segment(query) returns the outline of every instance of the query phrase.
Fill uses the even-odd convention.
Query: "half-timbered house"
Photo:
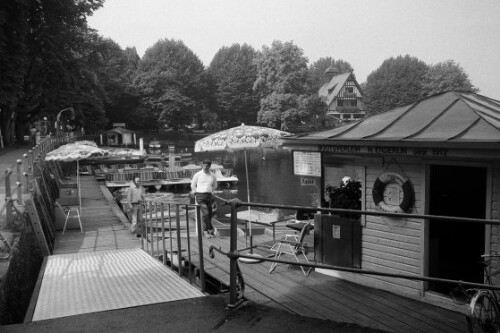
[[[356,80],[355,76],[352,72],[348,72],[339,74],[337,68],[331,65],[326,71],[326,82],[320,89],[318,93],[321,98],[328,106],[327,115],[331,116],[336,119],[338,124],[344,124],[351,121],[361,119],[365,117],[365,107],[362,98],[362,91]]]

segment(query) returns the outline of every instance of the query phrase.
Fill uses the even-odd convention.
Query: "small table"
[[[309,222],[309,220],[307,220],[303,222],[290,223],[286,225],[286,227],[294,230],[300,233],[306,224],[307,225]],[[311,230],[314,228],[314,221],[311,224],[313,227]],[[310,220],[312,221],[314,220]]]
[[[286,224],[286,227],[294,230],[300,232],[307,223],[308,222],[295,222],[297,223],[292,223]]]
[[[275,220],[278,216],[275,214],[271,214],[256,210],[245,210],[237,212],[237,218],[243,220],[247,222],[254,223],[259,225],[263,225],[267,226],[272,227],[273,241],[273,245],[275,242],[275,228],[276,224],[281,222],[290,221],[290,218],[283,219],[279,220]],[[231,217],[231,213],[227,213],[229,214],[225,214],[226,217]]]

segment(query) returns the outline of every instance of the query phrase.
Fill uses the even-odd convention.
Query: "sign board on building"
[[[336,239],[340,239],[341,237],[341,227],[342,226],[333,224],[332,227],[332,238]]]
[[[316,183],[315,178],[303,177],[301,179],[301,185],[304,186],[314,186]]]
[[[293,171],[294,175],[313,177],[321,177],[321,154],[322,153],[318,152],[293,151]]]
[[[120,127],[124,128],[126,127],[125,124],[126,123],[113,123],[113,128]]]

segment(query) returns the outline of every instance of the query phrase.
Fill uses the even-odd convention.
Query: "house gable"
[[[363,93],[353,74],[349,72],[333,76],[329,81],[321,87],[318,93],[320,97],[328,106],[328,110],[327,114],[337,119],[340,124],[355,120],[363,119],[365,116],[365,109],[362,101]]]

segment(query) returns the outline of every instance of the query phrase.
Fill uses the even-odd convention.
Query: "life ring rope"
[[[373,200],[375,204],[380,208],[385,211],[390,212],[400,213],[409,212],[414,203],[415,196],[412,184],[409,180],[398,174],[393,172],[386,172],[378,177],[375,181],[373,186],[372,193]],[[390,183],[395,183],[402,187],[403,193],[403,199],[399,205],[400,206],[389,205],[383,201],[383,194],[386,187]]]

